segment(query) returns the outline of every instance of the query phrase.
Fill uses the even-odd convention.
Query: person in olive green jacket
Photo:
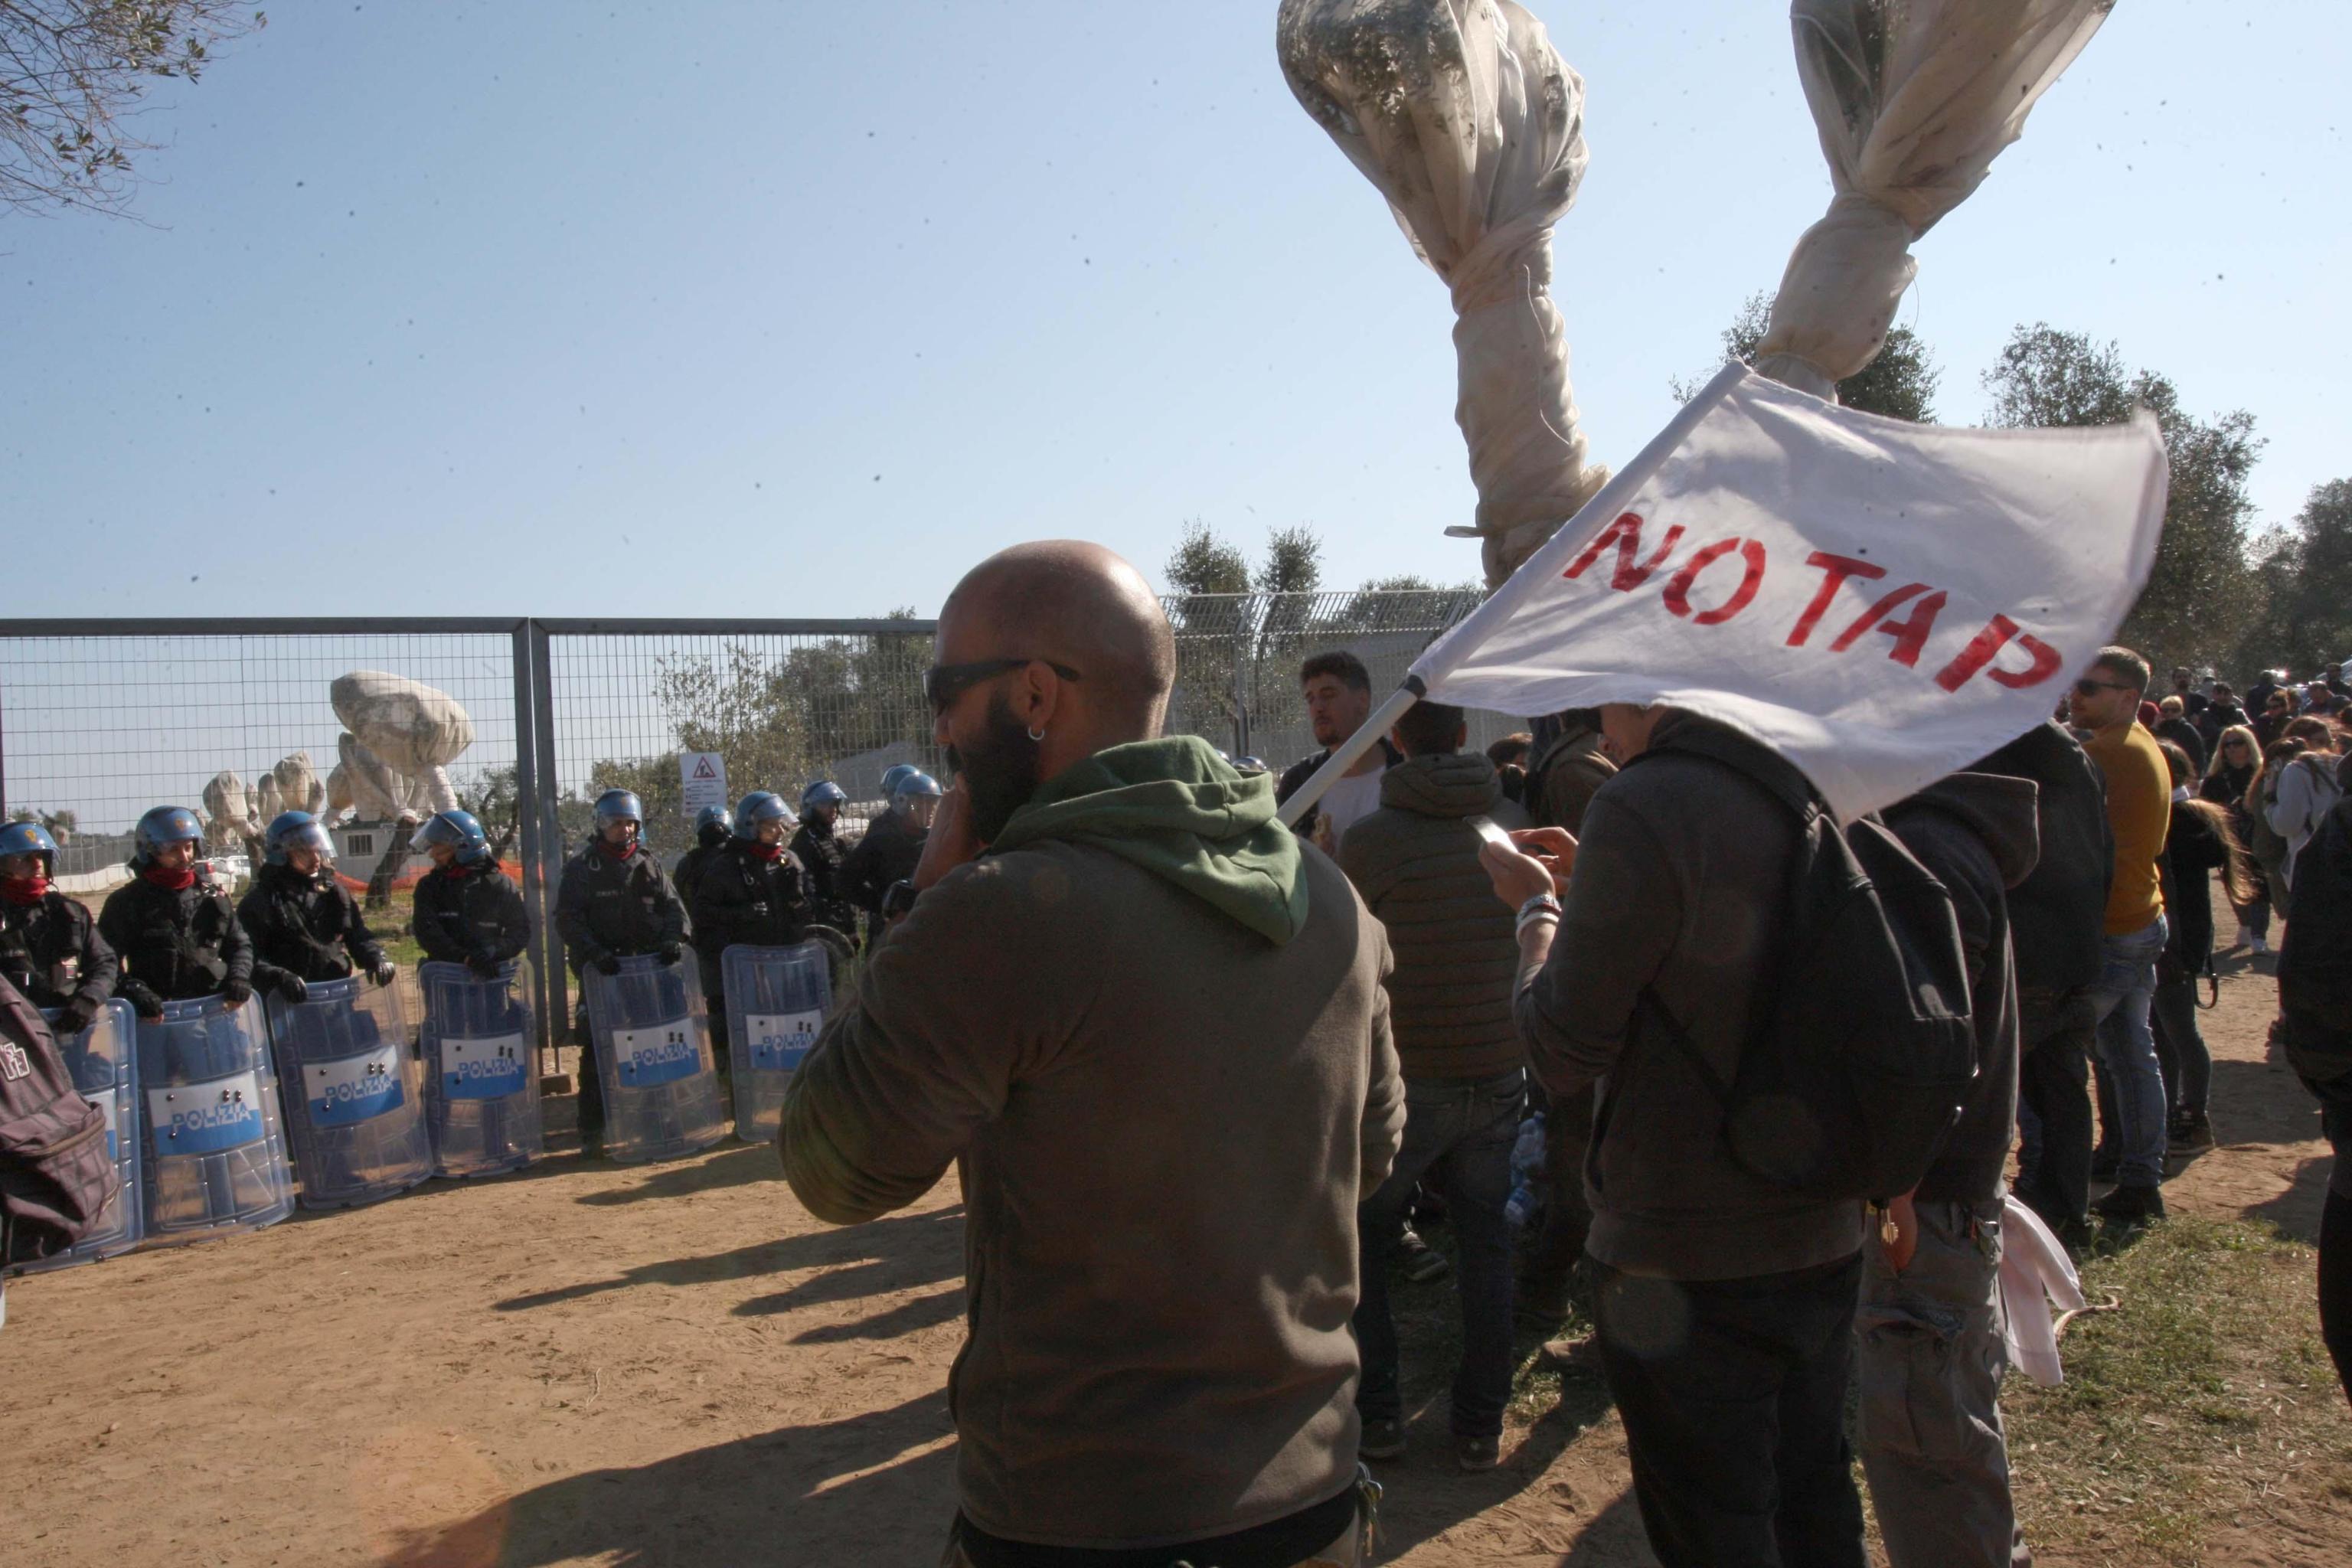
[[[1389,934],[1396,966],[1387,981],[1393,1033],[1406,1087],[1407,1121],[1402,1148],[1389,1178],[1358,1212],[1364,1291],[1353,1321],[1365,1365],[1358,1399],[1369,1458],[1394,1457],[1404,1449],[1397,1338],[1387,1289],[1388,1268],[1415,1184],[1426,1180],[1441,1191],[1456,1233],[1464,1345],[1452,1394],[1451,1423],[1458,1464],[1469,1470],[1496,1466],[1513,1368],[1511,1249],[1506,1210],[1511,1186],[1511,1155],[1525,1105],[1526,1071],[1514,1009],[1518,955],[1513,912],[1499,906],[1480,859],[1479,816],[1508,830],[1529,826],[1486,755],[1462,750],[1467,731],[1461,708],[1424,701],[1405,711],[1391,733],[1404,758],[1381,777],[1381,805],[1346,831],[1339,863]]]
[[[1404,1115],[1385,996],[1388,943],[1337,867],[1279,825],[1270,777],[1241,775],[1198,737],[1159,738],[1174,671],[1172,634],[1147,583],[1124,561],[1091,544],[1016,546],[970,573],[942,608],[927,691],[957,778],[926,842],[910,909],[886,928],[857,984],[793,1079],[782,1110],[779,1146],[792,1189],[818,1218],[853,1224],[913,1203],[958,1163],[965,1203],[969,1340],[950,1375],[961,1505],[946,1563],[1032,1561],[1042,1546],[1058,1562],[1363,1562],[1355,1387],[1356,1206],[1390,1172]]]

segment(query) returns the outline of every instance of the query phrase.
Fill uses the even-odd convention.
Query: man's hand
[[[1530,899],[1547,894],[1564,896],[1577,851],[1577,840],[1562,828],[1543,827],[1514,831],[1510,836],[1514,847],[1507,849],[1491,843],[1482,847],[1480,858],[1499,899],[1516,911]]]
[[[911,880],[918,892],[927,889],[952,870],[976,858],[985,847],[972,832],[970,795],[961,776],[945,794],[925,841],[921,855]]]
[[[664,965],[672,965],[679,963],[683,955],[683,945],[675,942],[663,942],[656,951],[656,955]]]
[[[54,1027],[55,1036],[61,1040],[79,1034],[90,1027],[95,1016],[97,1005],[78,994],[61,1008]]]
[[[396,968],[393,962],[387,958],[378,960],[370,972],[370,978],[378,988],[388,987],[396,976]]]

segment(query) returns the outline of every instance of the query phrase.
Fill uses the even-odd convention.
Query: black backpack
[[[1978,1068],[1964,952],[1951,895],[1880,820],[1863,816],[1843,830],[1796,768],[1753,743],[1695,726],[1677,731],[1668,751],[1705,756],[1761,786],[1799,818],[1801,831],[1777,927],[1778,942],[1756,994],[1754,1020],[1728,1085],[1699,1059],[1700,1072],[1722,1102],[1724,1143],[1737,1164],[1777,1186],[1819,1201],[1891,1198],[1916,1188],[1960,1112]],[[1686,1036],[1653,995],[1647,1000],[1687,1049]]]
[[[119,1174],[109,1154],[103,1113],[76,1091],[51,1032],[38,1009],[5,978],[0,978],[0,1236],[6,1237],[0,1261],[16,1264],[53,1256],[74,1245],[98,1221],[120,1187]]]

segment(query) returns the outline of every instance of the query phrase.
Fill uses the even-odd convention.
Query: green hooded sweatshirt
[[[1308,895],[1297,837],[1276,819],[1275,781],[1270,774],[1242,775],[1198,736],[1175,736],[1114,746],[1091,755],[1043,784],[1030,800],[1016,810],[988,852],[1002,853],[1050,838],[1090,845],[1119,857],[1194,894],[1225,915],[1279,945],[1299,932],[1307,920]]]

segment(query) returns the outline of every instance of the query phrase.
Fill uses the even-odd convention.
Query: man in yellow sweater
[[[2147,661],[2128,647],[2104,647],[2070,695],[2074,721],[2093,733],[2084,749],[2104,775],[2116,859],[2104,922],[2104,972],[2093,996],[2098,1013],[2097,1052],[2115,1095],[2115,1126],[2103,1128],[2102,1143],[2117,1156],[2116,1188],[2092,1207],[2110,1222],[2129,1223],[2164,1216],[2160,1190],[2167,1143],[2167,1096],[2148,1021],[2157,962],[2166,947],[2167,928],[2158,866],[2168,828],[2170,776],[2157,741],[2136,719],[2152,672]]]

